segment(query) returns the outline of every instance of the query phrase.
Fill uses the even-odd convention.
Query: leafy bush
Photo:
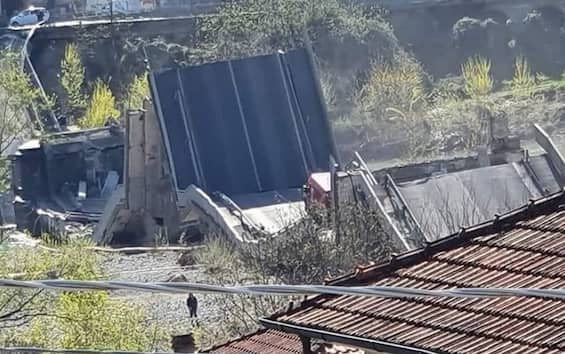
[[[116,106],[115,99],[108,85],[99,79],[94,84],[93,90],[84,117],[79,121],[79,125],[83,128],[91,128],[104,126],[105,123],[110,119],[120,117],[120,112]]]
[[[326,0],[320,1],[298,0],[275,1],[265,0],[250,0],[242,2],[224,2],[219,9],[217,15],[204,18],[200,22],[197,48],[202,60],[214,60],[272,52],[280,49],[284,50],[302,45],[305,38],[305,31],[313,42],[329,37],[339,41],[345,38],[353,38],[359,41],[364,41],[374,35],[391,46],[397,46],[392,29],[377,11],[365,11],[362,7],[343,3],[338,0]]]
[[[468,96],[474,98],[484,96],[492,92],[494,85],[490,70],[491,70],[491,64],[490,60],[481,56],[476,56],[468,59],[462,66],[462,73],[465,85],[465,91]]]

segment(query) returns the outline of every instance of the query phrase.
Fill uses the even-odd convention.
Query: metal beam
[[[335,342],[367,349],[372,349],[394,354],[437,354],[437,352],[379,340],[359,337],[317,329],[281,322],[265,318],[261,318],[259,322],[267,328],[274,329],[288,333],[296,334],[301,337],[307,337],[321,339],[328,342]]]

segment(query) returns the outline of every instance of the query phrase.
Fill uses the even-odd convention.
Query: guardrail
[[[245,215],[244,211],[230,198],[222,192],[215,192],[213,193],[229,211],[233,215],[238,218],[244,228],[249,232],[253,231],[264,235],[268,234],[264,230],[261,225],[257,225],[255,222]]]
[[[111,14],[108,6],[103,9],[83,9],[65,9],[65,11],[56,8],[50,10],[50,22],[81,20],[97,20],[114,18],[116,19],[127,18],[163,16],[196,15],[210,12],[214,10],[224,2],[220,0],[179,0],[175,2],[169,1],[165,4],[154,6],[147,8],[142,7],[134,10],[126,10],[120,9],[117,5],[118,1],[114,0],[115,6]],[[108,0],[108,4],[111,2]]]
[[[382,215],[388,227],[388,232],[396,238],[407,251],[412,249],[406,241],[405,237],[400,231],[395,223],[387,212],[382,202],[379,198],[375,189],[378,185],[377,181],[371,172],[367,165],[358,152],[355,152],[355,156],[360,166],[361,176],[364,182],[369,194],[374,202],[378,212]]]
[[[421,241],[426,239],[422,228],[409,207],[407,202],[394,181],[388,173],[385,177],[384,186],[395,211],[400,209],[401,215],[399,215],[403,222],[405,222],[409,230],[412,242],[413,242],[418,246],[422,246]]]

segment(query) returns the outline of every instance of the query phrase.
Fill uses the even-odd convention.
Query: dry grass
[[[476,56],[468,59],[462,66],[462,73],[464,80],[464,86],[466,94],[471,98],[475,98],[487,95],[493,91],[494,86],[494,82],[491,76],[491,64],[490,60],[481,56]]]
[[[393,108],[405,112],[414,111],[418,105],[424,102],[424,89],[423,85],[424,79],[423,72],[421,68],[417,63],[406,61],[400,61],[395,65],[382,61],[374,61],[368,75],[367,80],[360,90],[357,99],[357,104],[360,109],[371,116],[374,120],[381,121],[390,117],[386,109]]]
[[[531,70],[528,62],[526,58],[522,56],[520,56],[515,59],[514,67],[514,71],[512,79],[506,83],[509,89],[517,96],[530,96],[533,94],[535,86],[537,85],[536,75],[533,74]]]

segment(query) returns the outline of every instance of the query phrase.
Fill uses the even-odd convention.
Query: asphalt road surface
[[[43,29],[50,28],[73,27],[79,26],[80,27],[95,25],[101,25],[113,23],[119,24],[124,23],[133,23],[154,22],[189,19],[192,18],[206,16],[208,15],[197,15],[195,16],[187,16],[165,17],[154,17],[136,18],[116,19],[112,20],[108,18],[102,19],[78,19],[65,21],[49,22],[39,26]],[[29,31],[36,25],[25,25],[27,26],[7,27],[0,28],[0,30],[21,31]]]

